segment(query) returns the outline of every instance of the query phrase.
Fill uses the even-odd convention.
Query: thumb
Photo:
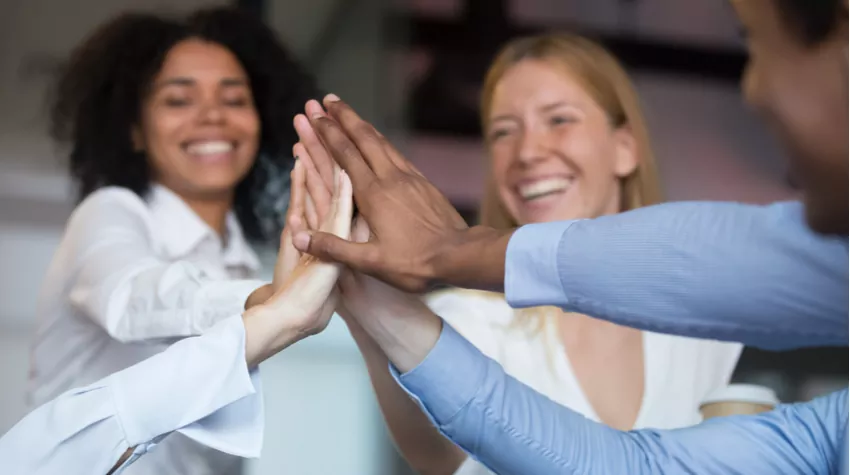
[[[360,272],[369,273],[376,269],[374,256],[376,251],[375,243],[354,243],[329,233],[321,232],[299,232],[293,238],[293,244],[299,250],[324,260],[338,262]]]

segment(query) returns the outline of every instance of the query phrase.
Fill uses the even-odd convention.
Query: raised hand
[[[307,110],[313,133],[311,156],[318,171],[332,167],[331,159],[340,165],[351,176],[354,196],[359,210],[372,232],[367,243],[352,243],[324,233],[297,232],[292,241],[298,249],[321,258],[341,262],[358,271],[371,275],[402,289],[419,292],[438,282],[478,288],[499,288],[504,276],[504,255],[510,233],[481,227],[470,229],[448,200],[373,127],[358,117],[352,109],[333,95],[325,99],[326,115],[316,102],[308,103]],[[304,120],[296,118],[296,129],[307,129]],[[487,260],[473,259],[475,255],[487,256]],[[310,134],[304,133],[301,138],[306,141]]]
[[[247,335],[246,350],[249,357],[260,361],[305,337],[318,333],[326,327],[335,309],[337,297],[335,291],[341,268],[340,264],[323,261],[309,255],[301,255],[289,273],[285,272],[291,264],[288,256],[279,257],[275,272],[274,293],[263,303],[255,306],[245,312],[244,317]],[[350,235],[353,209],[352,186],[346,173],[340,172],[334,186],[334,193],[327,214],[319,227],[322,232],[336,236],[341,239],[349,239]],[[297,223],[307,219],[299,215],[301,205],[306,199],[301,165],[296,169],[299,180],[292,182],[296,209],[289,217]],[[285,234],[281,242],[286,242]],[[285,251],[282,244],[281,254]]]
[[[412,368],[421,361],[434,345],[442,328],[440,319],[433,314],[417,295],[407,293],[367,275],[344,268],[339,279],[340,300],[336,310],[345,320],[353,334],[364,333],[382,347],[392,348],[387,354],[398,368]],[[316,186],[310,188],[308,195],[312,195],[313,201],[325,201],[330,194],[323,185],[317,168],[312,162],[311,155],[303,145],[298,144],[299,159],[306,171],[308,183],[311,179]],[[365,244],[370,238],[370,230],[364,218],[359,216],[355,220],[349,241]]]

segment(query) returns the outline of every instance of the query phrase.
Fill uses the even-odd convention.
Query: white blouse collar
[[[162,227],[158,230],[164,237],[164,244],[169,257],[176,259],[183,258],[197,248],[200,243],[206,239],[220,239],[216,232],[205,222],[175,193],[163,185],[155,183],[150,188],[148,204],[154,218]],[[227,215],[225,224],[228,238],[222,249],[224,262],[230,266],[244,266],[255,272],[259,271],[261,267],[259,260],[245,239],[244,234],[234,212],[230,210]]]

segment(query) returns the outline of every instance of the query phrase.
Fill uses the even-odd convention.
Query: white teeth
[[[530,200],[538,198],[552,193],[565,191],[572,185],[572,179],[560,178],[549,178],[520,186],[518,190],[523,199]]]
[[[190,144],[187,148],[188,153],[195,155],[207,155],[227,153],[233,150],[233,143],[226,141],[209,141],[207,142],[195,142]]]

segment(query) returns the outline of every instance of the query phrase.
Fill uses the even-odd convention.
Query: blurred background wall
[[[553,29],[573,29],[603,41],[625,62],[636,81],[649,118],[667,196],[670,200],[715,199],[763,203],[794,196],[784,185],[778,147],[741,101],[737,83],[745,57],[732,13],[725,1],[707,0],[296,0],[0,0],[0,323],[0,434],[24,414],[24,393],[37,291],[74,201],[64,164],[45,134],[44,91],[67,51],[97,24],[126,9],[182,11],[215,4],[236,4],[261,14],[318,77],[323,89],[337,93],[386,133],[473,221],[485,170],[477,122],[478,90],[482,76],[497,47],[511,36]],[[263,365],[267,410],[267,433],[263,458],[246,463],[245,474],[408,474],[389,442],[360,357],[343,324],[337,318],[325,333],[296,345]],[[804,399],[847,384],[847,348],[776,353],[746,350],[735,379],[771,385],[785,401]],[[260,249],[270,269],[275,250]]]

